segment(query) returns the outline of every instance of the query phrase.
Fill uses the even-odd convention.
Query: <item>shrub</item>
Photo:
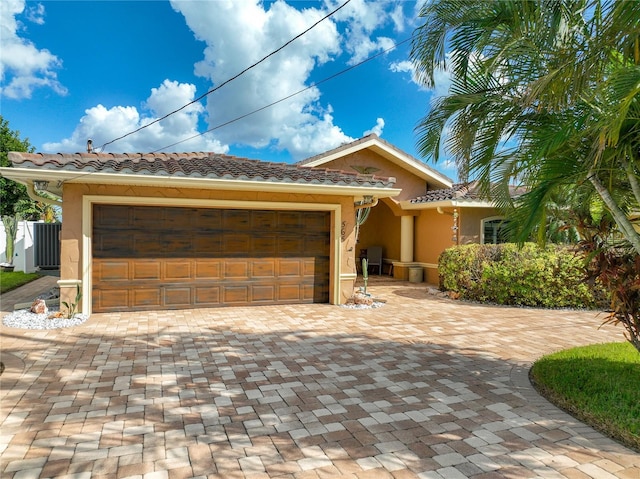
[[[603,306],[605,296],[601,287],[591,287],[585,279],[585,260],[583,256],[566,247],[552,245],[542,248],[532,243],[527,243],[521,247],[515,244],[487,245],[466,245],[449,248],[440,255],[439,262],[440,283],[441,289],[458,293],[460,298],[475,301],[509,305],[554,308],[594,308]]]

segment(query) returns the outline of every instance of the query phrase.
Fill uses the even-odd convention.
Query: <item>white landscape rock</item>
[[[24,329],[45,330],[51,329],[66,328],[80,325],[88,319],[88,315],[76,314],[73,318],[57,317],[57,315],[46,313],[41,314],[33,313],[28,309],[22,309],[9,314],[2,319],[3,324],[8,327]]]

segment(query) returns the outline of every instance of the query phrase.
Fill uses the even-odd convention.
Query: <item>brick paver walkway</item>
[[[527,381],[527,364],[544,353],[580,344],[622,340],[622,330],[608,327],[598,330],[601,321],[594,313],[487,307],[437,299],[426,294],[424,285],[390,283],[371,286],[372,293],[389,301],[382,309],[353,310],[327,305],[306,305],[93,315],[85,325],[65,330],[29,331],[2,327],[2,392],[0,477],[6,478],[139,478],[143,479],[214,478],[452,478],[640,478],[640,455],[606,438],[546,402],[536,394]]]

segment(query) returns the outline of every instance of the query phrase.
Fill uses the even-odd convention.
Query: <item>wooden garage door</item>
[[[315,212],[195,208],[149,207],[114,205],[93,205],[93,277],[93,308],[95,312],[171,309],[241,305],[329,302],[329,262],[330,216],[329,212]]]

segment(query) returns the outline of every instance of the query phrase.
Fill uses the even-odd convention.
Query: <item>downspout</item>
[[[378,204],[378,197],[369,199],[365,197],[362,201],[354,202],[354,208],[356,212],[356,222],[355,226],[356,234],[356,243],[358,242],[359,236],[359,231],[360,227],[366,220],[368,216],[370,209]],[[363,216],[364,214],[364,218],[360,218]],[[369,211],[362,211],[367,210]]]
[[[436,209],[439,214],[444,215],[449,215],[453,217],[452,236],[452,241],[457,245],[459,245],[460,236],[459,233],[459,214],[456,207],[452,213],[444,211],[442,207],[438,206]]]
[[[27,192],[30,198],[35,201],[47,204],[53,206],[57,206],[62,207],[62,201],[56,200],[51,199],[40,196],[36,193],[33,183],[29,183],[27,186]]]

